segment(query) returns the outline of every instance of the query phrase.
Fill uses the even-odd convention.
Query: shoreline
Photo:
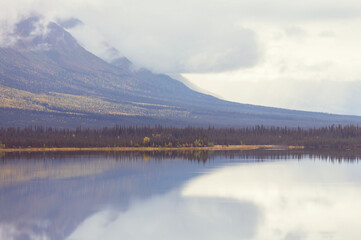
[[[101,152],[118,152],[141,151],[191,151],[198,150],[196,151],[203,150],[210,151],[233,150],[254,150],[263,148],[277,150],[300,149],[305,148],[302,146],[291,146],[269,145],[227,145],[229,146],[221,145],[216,145],[212,147],[96,147],[74,148],[6,148],[0,149],[0,153],[2,152],[6,153],[36,152],[84,152],[88,151]]]

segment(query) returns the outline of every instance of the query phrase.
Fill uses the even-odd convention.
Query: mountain
[[[333,115],[329,114],[281,109],[229,102],[192,90],[181,82],[163,74],[156,74],[146,69],[136,67],[125,57],[117,59],[109,63],[89,52],[80,45],[72,35],[59,25],[53,22],[45,23],[38,17],[33,17],[17,23],[13,32],[9,36],[14,39],[14,43],[0,48],[0,127],[15,126],[42,125],[64,127],[89,126],[94,127],[111,126],[115,124],[134,125],[153,125],[158,124],[176,126],[185,126],[190,125],[197,126],[236,127],[260,124],[264,125],[313,127],[334,124],[361,124],[361,117],[353,116]]]

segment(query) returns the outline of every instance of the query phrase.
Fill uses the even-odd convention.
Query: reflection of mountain
[[[336,152],[335,157],[321,152],[253,151],[228,151],[226,152],[218,152],[202,153],[196,152],[183,155],[179,152],[161,152],[139,153],[117,153],[61,154],[40,154],[18,155],[7,154],[0,162],[0,206],[6,206],[0,208],[0,234],[3,224],[13,224],[19,231],[23,229],[34,229],[41,233],[42,231],[51,237],[49,239],[63,239],[69,234],[87,217],[104,208],[114,208],[122,212],[127,211],[132,203],[140,201],[147,201],[155,196],[170,192],[177,189],[193,178],[228,164],[232,164],[231,171],[235,163],[242,162],[268,161],[280,159],[285,160],[294,159],[301,160],[308,157],[318,159],[322,158],[328,162],[332,159],[342,159],[342,153]],[[360,159],[360,154],[347,152],[345,158],[350,159]],[[361,181],[358,169],[354,168],[351,178]],[[252,169],[238,176],[239,179],[251,176]],[[323,175],[310,167],[307,171],[315,173],[314,178]],[[219,183],[214,182],[196,186],[211,186],[215,188]],[[195,202],[197,207],[204,202],[191,201],[191,206]],[[220,185],[222,189],[226,186],[234,186],[228,183]],[[208,207],[217,206],[211,202],[207,201]],[[354,164],[348,163],[342,165],[352,168]],[[48,222],[40,227],[36,224]],[[243,181],[237,180],[233,184],[238,184]],[[328,164],[338,166],[342,164]],[[253,168],[255,172],[260,168]],[[266,177],[266,173],[260,176]]]
[[[5,184],[0,184],[0,206],[7,206],[0,208],[0,233],[2,224],[13,224],[18,231],[33,229],[39,233],[43,232],[52,239],[63,239],[75,229],[81,221],[104,206],[111,206],[121,210],[127,209],[131,200],[145,198],[169,191],[193,176],[198,175],[197,169],[204,167],[197,162],[191,162],[178,158],[172,160],[166,159],[158,161],[152,157],[148,160],[141,155],[133,157],[120,156],[116,157],[110,156],[85,156],[81,156],[60,158],[59,156],[55,159],[39,156],[34,159],[5,159],[0,163],[1,179]],[[40,222],[49,222],[42,227],[36,226]]]
[[[361,118],[295,111],[241,104],[229,102],[191,90],[182,83],[166,75],[153,73],[145,69],[135,69],[129,59],[123,58],[114,61],[110,64],[92,54],[79,45],[75,39],[59,25],[52,23],[43,25],[41,19],[34,17],[18,23],[13,36],[15,43],[11,46],[0,48],[0,110],[1,125],[17,125],[42,124],[60,126],[71,126],[86,125],[95,126],[119,123],[126,124],[149,124],[194,125],[241,126],[258,124],[271,125],[307,126],[322,125],[334,123],[361,123]]]
[[[116,162],[110,161],[103,161],[100,159],[90,159],[92,160],[76,161],[75,162],[69,161],[65,161],[60,164],[50,161],[45,162],[43,161],[34,161],[30,160],[26,165],[23,161],[13,161],[1,166],[0,171],[0,188],[6,186],[34,180],[49,179],[59,180],[64,179],[89,176],[96,174],[100,174],[113,168],[116,164]]]

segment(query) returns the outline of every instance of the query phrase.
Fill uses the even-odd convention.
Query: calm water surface
[[[319,153],[268,151],[254,151],[250,152],[205,152],[183,153],[65,154],[5,155],[0,158],[0,240],[23,239],[66,239],[70,240],[115,239],[162,239],[166,240],[175,239],[246,239],[253,240],[280,239],[285,240],[318,239],[361,239],[361,166],[358,162],[358,156],[347,153]]]

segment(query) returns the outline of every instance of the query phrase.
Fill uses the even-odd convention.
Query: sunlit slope
[[[139,102],[119,103],[112,102],[96,96],[89,96],[52,92],[38,94],[13,88],[4,87],[0,87],[0,96],[2,100],[0,104],[0,108],[12,108],[26,110],[40,111],[58,113],[65,113],[77,115],[86,115],[87,113],[98,114],[108,114],[130,116],[146,116],[163,117],[171,115],[177,117],[185,117],[190,113],[177,107],[156,104],[140,103]]]
[[[155,74],[145,69],[136,69],[126,57],[119,59],[111,64],[99,58],[86,50],[66,31],[56,23],[48,23],[46,32],[36,35],[34,29],[39,19],[35,17],[22,21],[17,25],[13,34],[17,39],[14,44],[0,48],[0,126],[24,126],[36,124],[73,127],[80,125],[99,126],[119,124],[162,124],[180,126],[192,125],[203,126],[249,126],[257,124],[285,126],[316,126],[334,124],[357,124],[361,123],[361,117],[333,115],[280,109],[228,102],[191,90],[182,83],[164,74]]]

